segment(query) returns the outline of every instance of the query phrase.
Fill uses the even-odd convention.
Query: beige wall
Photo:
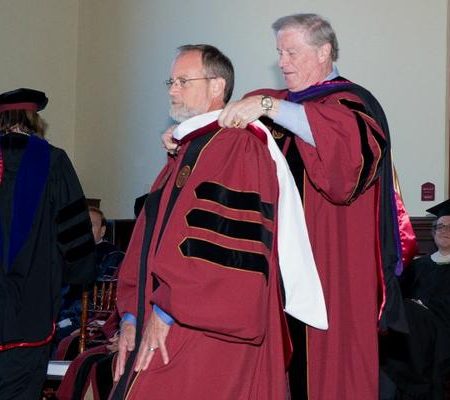
[[[49,105],[42,115],[49,123],[48,139],[54,144],[64,148],[73,160],[74,150],[75,116],[75,91],[78,20],[78,0],[0,0],[0,92],[16,89],[20,87],[29,87],[45,91],[49,98]]]
[[[131,217],[134,198],[145,192],[164,162],[159,136],[168,124],[166,92],[162,82],[167,76],[175,47],[185,43],[207,42],[218,46],[233,60],[237,73],[235,100],[247,91],[262,86],[282,87],[276,64],[276,54],[270,24],[278,16],[296,12],[318,12],[328,17],[336,29],[342,53],[338,66],[343,75],[369,88],[378,98],[384,107],[390,123],[394,155],[407,207],[412,215],[424,215],[425,209],[434,204],[420,202],[420,184],[429,181],[436,183],[438,202],[446,197],[447,164],[446,129],[447,27],[448,0],[395,0],[380,0],[376,2],[353,0],[334,2],[327,0],[288,0],[277,2],[266,0],[255,1],[231,0],[227,2],[160,0],[0,0],[0,49],[3,56],[0,90],[8,90],[16,86],[38,86],[49,93],[51,101],[45,116],[51,124],[50,141],[67,149],[73,156],[87,196],[102,198],[102,205],[109,217]]]
[[[292,0],[280,2],[260,0],[256,10],[254,1],[231,0],[222,2],[164,0],[138,1],[108,0],[108,7],[101,1],[81,0],[78,83],[76,154],[88,193],[102,198],[106,212],[126,216],[131,215],[133,199],[145,191],[164,161],[158,136],[167,125],[167,97],[161,81],[167,76],[174,47],[189,42],[209,42],[222,48],[233,60],[238,74],[234,99],[257,86],[282,86],[275,62],[276,55],[270,24],[277,16],[300,11],[318,12],[328,17],[335,27],[340,42],[341,56],[338,65],[343,75],[364,85],[373,91],[385,108],[391,126],[394,155],[407,207],[412,215],[424,215],[425,209],[434,204],[420,202],[420,184],[429,181],[436,183],[437,200],[443,200],[446,195],[445,101],[446,95],[446,40],[447,0],[434,0],[430,3],[419,0],[381,0],[374,2],[355,0],[332,2],[325,0]]]

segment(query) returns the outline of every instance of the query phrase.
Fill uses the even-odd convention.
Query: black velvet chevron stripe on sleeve
[[[370,134],[368,131],[367,126],[363,118],[355,111],[355,117],[358,124],[360,135],[362,156],[364,161],[363,164],[357,189],[354,194],[354,196],[359,195],[367,185],[368,181],[371,177],[369,174],[371,170],[374,161],[374,157],[369,145],[368,138],[368,134]]]
[[[367,115],[370,115],[367,110],[364,104],[354,101],[347,99],[340,99],[339,102],[344,105],[350,109],[354,111],[357,111],[363,113]]]
[[[91,223],[89,219],[86,218],[79,222],[73,225],[69,226],[58,234],[58,241],[64,245],[76,240],[80,237],[84,235],[91,230]]]
[[[57,225],[57,240],[64,257],[68,262],[73,263],[83,258],[93,252],[95,245],[93,240],[91,224],[88,212],[86,199],[82,197],[61,208],[56,217]]]
[[[353,194],[352,198],[360,194],[370,185],[373,178],[377,176],[372,173],[375,167],[374,163],[379,161],[379,158],[384,153],[386,146],[386,142],[364,119],[360,114],[364,114],[372,118],[370,114],[367,110],[364,104],[346,99],[340,99],[339,102],[348,108],[353,111],[357,122],[360,134],[362,156],[364,161],[357,187]],[[369,136],[373,138],[377,143],[380,149],[380,153],[376,159],[369,145]]]
[[[344,105],[353,111],[356,111],[367,115],[373,119],[375,119],[373,115],[369,112],[364,104],[353,101],[346,99],[340,99],[340,103]],[[383,154],[384,154],[385,150],[387,147],[387,141],[377,132],[371,127],[370,128],[370,133],[374,138],[377,142]]]
[[[204,182],[195,189],[196,195],[198,199],[213,201],[227,207],[239,210],[260,212],[266,218],[270,220],[274,220],[274,208],[272,204],[261,201],[260,194],[253,192],[245,192],[235,191],[213,182]]]
[[[220,215],[207,210],[193,209],[187,214],[186,218],[189,226],[200,228],[215,232],[232,238],[263,242],[268,249],[271,249],[273,234],[265,226],[260,223],[248,221],[240,221],[224,217]]]
[[[267,280],[268,270],[268,263],[264,255],[256,253],[227,248],[207,241],[195,238],[187,238],[181,243],[180,248],[184,256],[194,258],[205,260],[221,266],[230,268],[263,273]]]
[[[69,220],[86,211],[87,209],[87,203],[86,198],[82,197],[75,201],[74,201],[63,208],[59,211],[55,221],[59,224],[62,224]]]
[[[65,258],[67,262],[72,263],[77,261],[83,258],[91,253],[95,250],[95,245],[93,241],[91,240],[87,240],[82,243],[81,244],[66,251]]]

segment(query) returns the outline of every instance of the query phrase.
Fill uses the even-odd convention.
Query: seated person
[[[89,214],[91,221],[93,234],[96,245],[95,249],[96,257],[96,263],[94,267],[96,270],[96,281],[103,281],[112,279],[116,277],[118,272],[119,267],[124,255],[114,244],[104,239],[106,231],[106,219],[103,213],[100,209],[91,206],[89,209]],[[55,349],[63,338],[69,335],[80,327],[81,305],[81,301],[83,289],[82,285],[71,285],[63,288],[63,301],[58,318],[57,328],[54,343]]]
[[[444,380],[449,371],[450,361],[450,199],[427,210],[438,217],[433,224],[432,234],[438,250],[431,255],[421,257],[414,260],[407,266],[400,279],[410,333],[408,335],[390,332],[381,337],[380,347],[382,376],[391,380],[391,395],[381,398],[386,399],[444,399],[443,386]]]
[[[97,280],[111,279],[117,275],[117,269],[123,259],[124,253],[118,249],[115,245],[104,238],[106,231],[107,222],[103,212],[97,207],[89,206],[89,213],[92,225],[92,230],[96,246],[96,254]]]
[[[120,319],[118,314],[115,310],[103,325],[98,325],[98,320],[91,320],[88,325],[89,341],[89,348],[81,354],[76,355],[78,351],[77,341],[68,344],[64,350],[60,344],[56,359],[73,359],[58,389],[57,396],[58,400],[91,399],[98,400],[107,399],[113,383],[111,371],[117,348],[119,325]],[[99,268],[97,281],[117,276],[117,269],[113,270],[114,265],[119,265],[124,254],[108,241],[104,240],[106,229],[106,220],[102,212],[97,207],[90,207],[89,209],[94,237],[97,244],[97,264],[105,268]],[[134,207],[137,215],[147,195],[143,195],[139,205]],[[78,331],[74,331],[71,336],[76,337]],[[101,345],[97,343],[104,341]]]

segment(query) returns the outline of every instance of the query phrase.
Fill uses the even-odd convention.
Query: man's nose
[[[288,57],[286,55],[282,54],[280,54],[278,58],[278,66],[281,68],[285,67],[288,61]]]
[[[173,95],[173,94],[178,92],[180,87],[179,86],[177,83],[178,82],[174,82],[170,87],[168,91],[169,95]]]

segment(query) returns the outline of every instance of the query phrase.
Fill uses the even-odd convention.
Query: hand
[[[165,343],[168,334],[170,330],[170,326],[160,319],[160,317],[153,311],[145,327],[142,339],[137,357],[137,361],[135,365],[135,371],[146,370],[155,354],[156,351],[160,352],[164,364],[169,364],[169,358]]]
[[[178,145],[177,144],[173,142],[173,132],[177,126],[178,125],[173,125],[167,129],[162,135],[161,138],[163,145],[163,147],[169,154],[174,155],[176,154],[178,149]]]
[[[114,381],[118,381],[124,372],[127,355],[127,353],[133,351],[135,347],[135,343],[136,329],[135,325],[127,322],[123,322],[121,326],[120,334],[118,344],[118,351],[117,362],[115,371],[114,376]]]
[[[249,124],[265,114],[263,109],[261,106],[261,100],[263,96],[259,95],[255,96],[251,96],[235,102],[230,102],[219,115],[218,122],[221,127],[236,128],[240,128],[244,129]]]

